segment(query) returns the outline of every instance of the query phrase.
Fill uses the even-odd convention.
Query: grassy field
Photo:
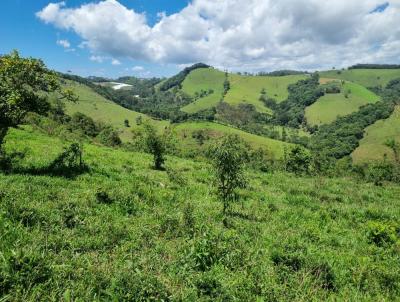
[[[341,93],[335,94],[326,94],[313,104],[306,108],[306,116],[308,124],[313,125],[318,125],[331,123],[339,116],[344,116],[356,111],[362,106],[371,103],[378,102],[379,97],[364,87],[355,83],[345,82],[341,89]],[[349,94],[347,99],[344,94]]]
[[[80,112],[85,114],[97,121],[102,121],[111,125],[120,132],[120,136],[123,141],[129,141],[132,137],[130,128],[125,127],[124,122],[125,118],[129,120],[131,127],[135,127],[136,123],[136,119],[138,116],[142,116],[144,120],[147,119],[151,121],[154,125],[160,129],[169,124],[165,121],[157,121],[149,118],[145,115],[122,107],[115,103],[104,98],[85,85],[73,82],[68,82],[68,87],[72,89],[79,98],[78,103],[66,103],[66,110],[68,114],[72,114],[76,112]]]
[[[220,137],[226,134],[236,134],[238,135],[255,149],[260,148],[264,149],[273,158],[282,158],[283,156],[285,146],[290,148],[291,144],[286,143],[268,138],[248,133],[238,129],[215,123],[209,122],[186,122],[174,127],[177,133],[180,141],[186,150],[187,149],[193,151],[202,147],[192,137],[193,131],[204,130],[209,137],[211,142],[212,140]],[[207,147],[207,140],[203,147]]]
[[[288,95],[287,88],[289,84],[295,83],[306,76],[301,75],[276,77],[260,76],[245,76],[233,74],[229,74],[229,79],[231,88],[225,98],[225,102],[236,105],[244,102],[247,103],[253,104],[259,112],[271,112],[271,110],[264,105],[259,99],[261,94],[260,95],[262,89],[266,90],[267,97],[273,98],[280,102],[286,99]]]
[[[364,138],[360,141],[360,145],[352,154],[353,161],[356,163],[359,163],[377,160],[384,160],[384,154],[387,154],[388,159],[394,159],[394,155],[390,148],[384,145],[390,139],[394,139],[400,144],[400,106],[396,106],[395,110],[391,116],[387,119],[378,121],[372,125],[366,128]]]
[[[366,87],[386,86],[389,81],[396,78],[400,78],[400,69],[354,69],[350,70],[346,70],[340,71],[335,70],[320,72],[320,76],[324,78],[333,78],[340,79],[353,82]],[[340,74],[337,73],[340,72]]]
[[[182,108],[182,110],[188,113],[192,113],[196,112],[216,106],[222,98],[223,89],[223,85],[225,78],[225,74],[218,70],[211,68],[202,68],[193,70],[185,79],[182,84],[182,90],[186,93],[193,97],[196,92],[200,92],[202,90],[208,91],[210,88],[214,91],[213,93],[197,100],[194,102]]]
[[[172,157],[167,158],[167,171],[156,171],[150,168],[152,156],[85,144],[84,158],[91,171],[70,179],[45,175],[34,175],[33,171],[50,163],[65,144],[57,138],[48,137],[29,130],[13,130],[7,137],[6,150],[27,150],[27,157],[19,165],[32,172],[6,175],[0,173],[0,301],[367,301],[396,301],[400,295],[399,237],[400,205],[400,187],[392,185],[380,187],[348,179],[304,178],[278,173],[273,174],[252,172],[249,187],[241,191],[241,202],[234,206],[234,214],[228,216],[224,227],[221,214],[221,204],[215,199],[210,168],[206,163],[189,161]]]

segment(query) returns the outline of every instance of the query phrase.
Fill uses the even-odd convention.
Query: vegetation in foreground
[[[184,132],[191,125],[190,139],[197,145],[196,161],[183,159],[185,145],[175,148],[176,128],[157,129],[153,122],[137,117],[132,131],[133,141],[123,144],[113,126],[78,112],[69,117],[64,111],[63,100],[76,101],[76,95],[61,86],[58,77],[38,60],[20,58],[17,52],[0,57],[0,236],[0,301],[105,301],[224,301],[395,300],[400,294],[400,270],[398,266],[400,251],[399,201],[400,163],[400,144],[392,138],[384,143],[394,154],[392,162],[385,160],[366,166],[352,166],[348,155],[358,144],[364,129],[378,120],[396,117],[400,80],[394,80],[378,91],[383,100],[367,106],[318,129],[311,139],[311,150],[282,142],[274,147],[284,147],[283,154],[275,158],[261,149],[255,150],[233,133],[248,137],[255,144],[277,142],[230,127],[209,123],[207,133],[202,123],[182,123]],[[235,108],[224,102],[219,103],[216,113],[227,121],[256,131],[265,122],[279,123],[282,140],[288,139],[286,130],[302,126],[306,109],[323,94],[337,88],[320,86],[318,74],[289,86],[288,100],[276,104],[263,89],[259,100],[276,111],[269,118],[250,104],[242,104]],[[154,91],[141,103],[127,97],[120,102],[163,116],[172,114],[189,99],[176,89],[193,69],[189,68],[172,78],[157,83],[159,92]],[[147,91],[150,81],[127,79]],[[231,90],[231,83],[225,73],[223,96]],[[88,83],[93,90],[108,94],[106,88]],[[218,140],[216,129],[231,134]],[[128,118],[120,119],[126,129],[132,126]],[[155,99],[154,113],[150,105]],[[201,63],[198,68],[209,68]],[[84,84],[88,80],[77,78]],[[164,102],[163,97],[174,102]]]
[[[239,190],[240,200],[234,204],[224,224],[222,223],[221,208],[211,184],[213,180],[211,167],[207,164],[167,156],[166,171],[153,170],[153,158],[146,154],[129,152],[86,144],[84,148],[84,161],[90,171],[70,178],[36,174],[32,172],[49,165],[63,149],[63,141],[55,137],[51,138],[26,127],[22,130],[12,130],[6,140],[6,151],[26,151],[26,157],[18,163],[20,169],[31,173],[0,174],[0,224],[2,231],[0,273],[0,292],[4,300],[44,301],[55,300],[85,300],[176,301],[198,300],[202,301],[341,300],[365,301],[376,300],[394,301],[400,294],[399,203],[400,187],[389,184],[381,187],[347,178],[299,177],[284,173],[263,173],[252,171],[247,188]]]

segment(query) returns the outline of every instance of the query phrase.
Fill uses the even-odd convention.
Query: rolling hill
[[[288,95],[287,87],[291,84],[295,83],[300,80],[307,77],[303,75],[295,75],[274,77],[272,76],[248,76],[233,74],[229,74],[230,89],[225,97],[225,102],[226,102],[232,105],[237,105],[241,103],[246,103],[254,105],[259,112],[264,112],[269,113],[272,111],[264,105],[264,103],[259,100],[261,94],[261,90],[265,89],[267,97],[275,99],[280,102],[286,99]]]
[[[235,134],[239,136],[251,146],[255,149],[262,148],[272,158],[279,159],[283,157],[285,147],[289,149],[293,144],[286,143],[281,141],[248,133],[239,129],[220,124],[209,122],[186,122],[173,127],[178,135],[180,143],[184,144],[184,147],[192,151],[202,147],[196,141],[193,137],[194,132],[201,130],[204,131],[204,135],[208,137],[211,141],[226,134]],[[207,145],[207,140],[204,146],[205,148]]]
[[[227,94],[223,99],[226,102],[232,105],[237,105],[241,103],[245,103],[254,105],[257,111],[265,113],[271,113],[271,110],[264,105],[259,99],[262,88],[266,90],[267,96],[275,99],[280,102],[286,99],[288,95],[287,86],[305,78],[305,75],[273,76],[250,76],[234,74],[228,74],[228,79],[230,83],[230,88]],[[213,93],[207,95],[182,108],[182,112],[193,113],[216,106],[222,98],[223,90],[223,84],[225,80],[225,73],[213,68],[200,68],[192,71],[188,74],[182,84],[182,90],[192,96],[201,91],[207,91],[211,89]]]
[[[322,78],[331,78],[344,80],[353,82],[363,86],[367,88],[380,86],[384,87],[388,84],[390,80],[400,77],[400,69],[351,69],[347,70],[338,70],[324,71],[319,73]]]
[[[308,124],[313,125],[311,126],[331,123],[339,116],[344,116],[356,111],[362,106],[369,103],[373,103],[379,100],[379,97],[361,85],[349,82],[345,82],[344,84],[340,83],[341,89],[341,93],[327,93],[316,102],[310,106],[306,108],[306,116]],[[326,79],[320,79],[324,82]]]
[[[222,98],[223,90],[223,85],[225,78],[225,74],[217,69],[209,68],[201,68],[191,71],[186,77],[182,84],[182,90],[186,93],[193,97],[202,90],[208,92],[212,90],[213,92],[207,95],[196,100],[192,103],[182,108],[181,110],[188,113],[193,113],[216,106]]]
[[[393,151],[384,144],[390,139],[394,139],[400,144],[400,106],[396,106],[395,110],[391,116],[385,120],[380,120],[365,129],[364,138],[360,141],[360,145],[352,154],[353,161],[356,163],[363,163],[363,162],[383,160],[386,153],[389,160],[393,160]]]
[[[68,114],[72,114],[76,112],[80,112],[85,114],[97,121],[101,121],[110,124],[120,132],[120,136],[123,141],[129,141],[132,137],[131,128],[125,127],[124,120],[128,119],[132,128],[136,125],[136,118],[140,116],[149,121],[158,128],[162,129],[170,123],[166,121],[160,121],[152,119],[145,115],[125,108],[111,101],[106,99],[92,90],[90,87],[76,82],[68,81],[67,87],[72,89],[79,98],[79,101],[75,103],[66,103],[66,110]]]

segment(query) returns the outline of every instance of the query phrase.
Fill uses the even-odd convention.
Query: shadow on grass
[[[7,174],[25,174],[43,176],[43,175],[50,176],[55,176],[67,178],[74,178],[84,173],[89,172],[89,167],[82,161],[82,147],[77,143],[73,143],[62,152],[55,160],[45,167],[15,167],[13,160],[18,157],[9,154],[1,153],[0,162],[0,169]],[[25,156],[21,154],[17,156],[21,159]]]
[[[10,170],[7,174],[25,174],[37,176],[47,176],[62,177],[70,179],[73,179],[81,175],[90,171],[89,167],[86,165],[74,167],[55,168],[50,165],[47,167],[17,167]]]

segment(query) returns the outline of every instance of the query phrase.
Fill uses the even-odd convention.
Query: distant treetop
[[[392,64],[357,64],[355,65],[351,66],[347,69],[400,69],[400,65]]]

